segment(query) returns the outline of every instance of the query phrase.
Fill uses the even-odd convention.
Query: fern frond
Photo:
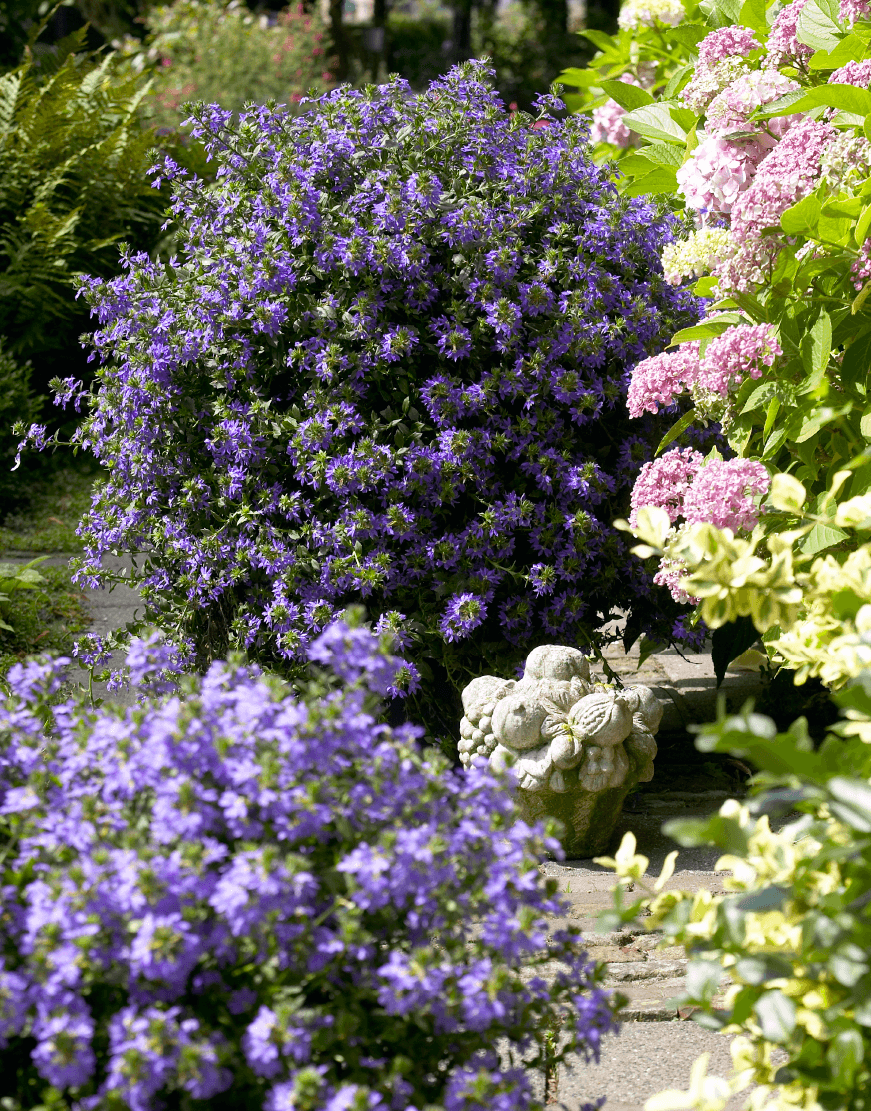
[[[143,101],[150,89],[151,79],[123,67],[114,53],[83,54],[83,30],[67,37],[52,54],[31,50],[17,70],[0,77],[0,329],[17,355],[65,347],[78,349],[78,335],[87,325],[87,309],[75,300],[76,274],[82,271],[108,277],[121,271],[117,243],[128,239],[137,250],[148,249],[158,240],[165,207],[162,197],[152,189],[147,174],[155,134],[144,122]]]
[[[22,82],[22,78],[20,73],[14,71],[0,76],[0,147],[5,142],[13,127],[15,113]]]

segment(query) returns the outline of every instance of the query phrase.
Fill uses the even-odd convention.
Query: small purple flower
[[[487,603],[484,598],[472,593],[464,592],[453,596],[446,607],[440,626],[441,631],[446,641],[450,642],[462,639],[466,637],[483,622],[487,612]]]

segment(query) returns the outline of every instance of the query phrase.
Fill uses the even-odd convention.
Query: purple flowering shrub
[[[574,928],[550,934],[547,914],[564,913],[564,902],[535,866],[543,850],[559,853],[559,844],[515,818],[511,793],[486,765],[457,772],[436,749],[419,747],[417,727],[377,724],[377,706],[401,663],[387,654],[385,639],[359,626],[352,615],[332,625],[311,644],[311,658],[332,669],[330,682],[315,675],[300,698],[279,679],[237,661],[213,663],[205,676],[179,675],[173,691],[171,651],[156,636],[132,642],[127,665],[147,696],[137,707],[93,709],[78,698],[55,705],[66,659],[16,664],[7,676],[13,693],[0,712],[0,839],[4,871],[0,896],[0,1067],[4,1093],[26,1110],[41,1103],[51,1085],[67,1097],[50,1105],[82,1111],[192,1107],[191,1100],[209,1100],[212,1111],[267,1109],[522,1109],[535,1106],[528,1073],[572,1049],[597,1059],[601,1034],[614,1028],[614,998],[603,990]]]
[[[361,91],[337,90],[297,119],[270,107],[249,109],[237,126],[217,106],[194,108],[194,132],[220,167],[217,184],[208,188],[167,159],[157,173],[171,180],[180,254],[166,267],[131,254],[121,279],[87,281],[84,292],[100,324],[94,335],[100,385],[77,437],[110,471],[80,532],[86,543],[80,579],[112,582],[100,559],[107,551],[137,551],[148,620],[194,652],[200,666],[238,646],[262,664],[291,675],[312,639],[351,602],[363,601],[374,620],[398,633],[423,680],[424,718],[441,703],[451,731],[461,715],[457,690],[483,667],[506,674],[536,642],[590,643],[614,606],[628,611],[635,626],[668,635],[680,609],[654,589],[610,521],[626,511],[632,481],[649,450],[625,411],[626,371],[698,315],[698,300],[664,281],[659,255],[674,226],[653,201],[624,198],[589,157],[585,123],[549,115],[552,98],[542,98],[539,119],[504,111],[482,63],[456,68],[414,98],[403,81]],[[77,384],[67,380],[59,395],[74,396]]]

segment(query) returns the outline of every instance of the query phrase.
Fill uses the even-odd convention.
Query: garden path
[[[669,1001],[680,992],[687,961],[681,947],[657,949],[658,937],[630,927],[613,934],[596,934],[597,913],[611,906],[612,873],[588,860],[541,864],[542,871],[557,878],[570,903],[568,918],[582,927],[591,956],[606,962],[609,982],[630,997],[620,1035],[606,1037],[601,1064],[586,1066],[581,1059],[560,1070],[557,1099],[571,1111],[605,1094],[608,1111],[642,1111],[646,1098],[665,1088],[688,1088],[691,1064],[703,1052],[711,1053],[710,1072],[726,1076],[730,1071],[729,1039],[701,1028]],[[605,653],[617,673],[652,687],[667,706],[658,738],[664,745],[686,735],[687,724],[714,718],[717,694],[709,654],[682,656],[673,650],[651,656],[639,669],[637,647],[627,655],[616,645]],[[651,789],[633,798],[615,832],[614,849],[625,831],[631,830],[637,838],[638,850],[650,859],[649,874],[655,879],[668,852],[675,847],[660,831],[668,818],[710,815],[728,795],[727,790],[663,790],[654,782]],[[136,590],[120,585],[110,590],[85,590],[92,617],[91,631],[105,635],[132,620],[140,600]],[[714,871],[716,851],[705,848],[682,850],[669,888],[722,890],[723,875]],[[728,675],[721,689],[732,711],[759,690],[759,679],[753,672],[739,671]],[[133,697],[124,691],[108,696],[115,702],[132,705]],[[129,560],[118,556],[105,561],[118,569],[129,566]],[[30,554],[17,553],[5,558],[26,563]],[[59,565],[69,560],[67,555],[53,555],[49,562]],[[95,696],[107,697],[103,684],[95,684]],[[84,671],[73,677],[85,680]]]

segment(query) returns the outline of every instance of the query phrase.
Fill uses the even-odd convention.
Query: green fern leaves
[[[146,173],[155,133],[141,122],[140,106],[150,87],[146,78],[119,67],[116,56],[83,54],[85,30],[70,35],[49,52],[27,51],[22,65],[0,77],[0,333],[13,357],[34,359],[37,366],[48,356],[55,360],[74,348],[79,360],[77,335],[87,326],[87,314],[76,300],[77,274],[83,272],[107,277],[119,271],[119,242],[127,241],[136,249],[149,249],[158,237],[166,200],[152,188]]]

